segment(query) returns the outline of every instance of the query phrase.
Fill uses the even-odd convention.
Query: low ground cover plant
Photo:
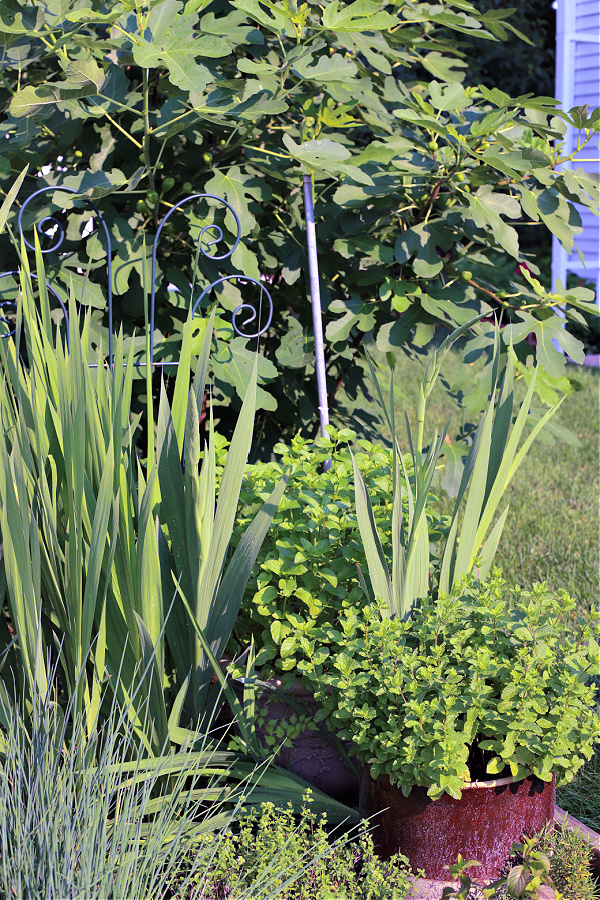
[[[528,591],[508,592],[498,570],[482,585],[474,577],[464,577],[450,593],[423,599],[408,620],[387,618],[377,607],[344,611],[338,625],[307,629],[297,637],[306,657],[299,667],[323,708],[317,717],[328,718],[340,738],[351,740],[357,756],[374,779],[383,774],[407,796],[414,785],[426,786],[432,799],[447,793],[458,798],[466,781],[509,775],[523,779],[531,773],[548,782],[556,772],[558,781],[570,781],[600,740],[600,724],[594,709],[595,687],[588,677],[600,671],[600,649],[594,637],[598,627],[598,614],[592,614],[574,630],[568,616],[575,602],[563,592],[551,593],[541,584]]]
[[[592,849],[588,840],[579,831],[568,829],[563,822],[558,828],[552,822],[538,835],[539,849],[547,855],[550,861],[550,876],[553,883],[562,896],[563,900],[596,900],[600,895],[600,886],[591,871]],[[516,863],[523,861],[517,857]]]
[[[307,792],[300,818],[295,817],[292,807],[278,809],[271,803],[264,803],[241,821],[238,829],[216,839],[214,851],[210,856],[207,871],[197,876],[197,885],[192,878],[191,896],[205,900],[260,900],[276,893],[286,900],[400,900],[409,895],[413,879],[405,859],[400,855],[386,862],[380,861],[374,852],[372,839],[366,823],[349,836],[336,838],[327,827],[327,816],[317,817],[311,808],[311,796]],[[171,885],[176,889],[177,883],[175,879]]]

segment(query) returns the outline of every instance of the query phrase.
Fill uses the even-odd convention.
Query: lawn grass
[[[577,448],[558,441],[552,445],[536,441],[514,478],[508,490],[510,509],[496,561],[509,584],[526,587],[537,581],[546,581],[551,589],[565,588],[577,602],[582,611],[598,607],[600,596],[600,532],[599,509],[600,485],[600,374],[598,370],[569,367],[569,375],[575,377],[578,390],[566,398],[555,418],[557,423],[576,435],[581,445]],[[558,789],[558,804],[596,831],[600,831],[600,749],[572,784]],[[397,422],[402,451],[408,449],[403,423],[405,411],[414,422],[414,412],[422,370],[420,362],[399,355],[394,378]],[[463,416],[438,382],[428,403],[426,428],[441,427],[452,413],[453,423],[450,434],[455,434],[462,423]],[[365,412],[377,413],[377,404],[364,401],[351,401],[342,393],[332,422],[352,426],[358,413],[362,418]],[[443,366],[450,382],[465,370],[459,353],[450,353]],[[389,384],[388,370],[382,365],[380,370],[382,386]],[[441,504],[449,510],[453,501],[441,494]],[[382,425],[381,438],[389,440],[389,431]],[[473,370],[474,385],[477,371],[476,365]]]

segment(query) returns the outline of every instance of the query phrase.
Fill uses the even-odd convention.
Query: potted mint
[[[341,744],[323,727],[314,726],[316,706],[312,693],[302,685],[297,667],[298,653],[295,630],[309,624],[325,625],[336,619],[344,608],[356,608],[368,601],[361,586],[358,569],[365,570],[367,565],[356,515],[352,456],[348,443],[355,443],[354,459],[368,487],[372,501],[373,512],[385,549],[391,559],[392,481],[392,450],[376,443],[357,439],[353,431],[330,428],[329,437],[312,441],[297,435],[288,446],[279,443],[275,449],[280,459],[247,466],[240,495],[241,503],[235,527],[240,536],[284,473],[288,473],[288,483],[246,589],[234,633],[238,641],[230,645],[231,656],[240,656],[252,635],[256,650],[255,667],[261,674],[256,686],[264,692],[257,697],[257,732],[268,752],[279,750],[276,762],[335,797],[341,798],[358,793],[358,772]],[[431,533],[441,538],[444,522],[433,521],[433,496],[427,510]],[[411,461],[407,456],[404,463],[410,472]],[[241,666],[234,674],[244,676]]]
[[[306,655],[302,670],[341,736],[350,737],[365,768],[361,791],[362,813],[378,814],[377,841],[383,854],[400,849],[431,878],[443,877],[459,851],[480,859],[479,876],[495,876],[505,859],[504,852],[525,828],[541,826],[554,814],[554,776],[567,777],[584,759],[599,731],[589,718],[592,690],[581,686],[598,648],[587,624],[573,646],[560,614],[562,600],[539,591],[533,599],[503,597],[497,578],[478,590],[489,574],[507,516],[506,489],[533,441],[561,403],[550,408],[526,434],[536,376],[533,369],[523,402],[514,398],[515,358],[511,346],[502,357],[500,330],[495,328],[488,406],[473,437],[445,540],[434,553],[426,508],[449,424],[424,447],[426,403],[451,343],[475,323],[475,319],[454,332],[431,357],[422,382],[416,412],[416,433],[408,426],[411,468],[408,472],[396,438],[393,406],[387,411],[373,368],[373,375],[393,438],[393,500],[390,567],[386,558],[368,490],[358,466],[354,467],[357,518],[367,564],[363,588],[372,601],[371,611],[349,610],[331,627],[297,629],[296,639]],[[504,807],[505,823],[494,823],[487,806],[490,798]],[[523,645],[527,667],[515,680]],[[525,687],[533,699],[525,717]],[[567,730],[556,720],[561,708]],[[529,741],[515,726],[521,720]],[[485,834],[489,840],[482,848],[478,842]]]
[[[512,845],[524,833],[538,832],[554,813],[556,780],[570,781],[600,739],[600,724],[594,709],[595,687],[588,676],[600,673],[600,648],[595,640],[600,620],[595,613],[582,622],[574,623],[575,602],[564,592],[552,593],[542,584],[529,591],[509,591],[496,569],[483,585],[474,575],[463,576],[449,593],[425,598],[413,608],[411,618],[390,617],[380,605],[346,610],[335,625],[305,629],[298,637],[306,658],[298,665],[323,709],[321,713],[342,738],[352,741],[354,752],[364,766],[361,790],[361,815],[375,816],[377,849],[385,857],[400,851],[429,878],[444,878],[459,854],[483,863],[473,871],[481,877],[497,877]]]

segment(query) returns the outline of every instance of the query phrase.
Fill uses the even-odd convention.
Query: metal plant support
[[[218,255],[209,250],[223,239],[223,232],[219,225],[211,223],[201,229],[198,242],[198,250],[206,258],[213,260],[229,259],[239,244],[241,236],[241,224],[235,210],[223,198],[210,194],[199,193],[186,197],[171,208],[159,225],[153,244],[151,262],[152,270],[150,298],[150,347],[149,360],[152,367],[178,366],[179,361],[155,362],[154,357],[154,332],[156,297],[156,279],[157,257],[160,236],[164,226],[174,211],[193,200],[212,200],[224,205],[234,218],[237,233],[233,246],[225,253]],[[215,288],[228,281],[236,281],[243,285],[254,284],[261,290],[258,309],[246,302],[239,305],[232,314],[232,326],[237,335],[247,338],[258,338],[266,332],[272,320],[273,302],[269,292],[264,284],[248,276],[233,274],[218,278],[206,287],[192,304],[192,316],[196,312],[202,300]],[[112,244],[109,230],[101,213],[94,203],[74,189],[62,186],[46,186],[33,193],[23,204],[18,217],[18,228],[26,246],[35,251],[34,245],[26,238],[23,229],[23,218],[28,206],[40,195],[49,191],[69,193],[81,196],[85,203],[93,210],[95,221],[102,230],[106,241],[108,286],[107,290],[109,345],[108,359],[111,370],[113,365],[113,331]],[[45,255],[59,251],[65,239],[65,228],[58,218],[50,214],[33,223],[40,236],[51,237],[51,245],[40,251]],[[48,284],[48,288],[61,307],[67,327],[67,342],[68,338],[68,312],[59,294],[52,285]],[[1,301],[0,306],[0,320],[10,326],[9,320],[2,314],[7,306],[17,306],[10,301]],[[19,270],[11,270],[0,273],[0,277],[19,275]],[[249,332],[243,329],[256,322],[256,330]],[[139,367],[148,366],[147,361],[133,363]],[[262,324],[263,307],[266,307],[266,322]],[[14,329],[1,337],[6,338],[16,333]],[[238,324],[238,318],[244,312],[247,317]],[[50,227],[54,230],[50,236]]]
[[[313,200],[313,180],[312,175],[306,173],[303,177],[303,186],[306,217],[311,300],[315,346],[320,425],[322,437],[329,437],[327,427],[329,422],[328,399],[326,383],[326,377],[322,320],[316,235]]]
[[[159,225],[152,247],[149,323],[149,364],[153,367],[178,366],[178,361],[157,362],[154,358],[155,345],[154,338],[156,295],[157,254],[162,231],[172,214],[184,205],[194,201],[207,200],[222,204],[234,218],[236,229],[235,240],[231,249],[222,254],[212,253],[211,249],[224,239],[223,230],[215,223],[207,224],[201,229],[198,240],[198,251],[206,258],[212,260],[225,260],[230,258],[241,241],[241,225],[238,215],[229,203],[217,195],[197,193],[181,200],[170,209]],[[313,200],[313,176],[307,173],[303,178],[303,185],[306,219],[310,288],[315,346],[320,426],[321,436],[328,437],[329,418],[317,250]],[[220,277],[207,286],[191,304],[193,317],[204,298],[214,289],[225,282],[236,281],[243,285],[252,284],[261,289],[257,310],[252,304],[243,302],[232,313],[232,323],[235,333],[246,338],[259,338],[270,326],[273,314],[273,301],[264,283],[248,276],[234,274]],[[30,204],[39,196],[51,191],[73,194],[80,197],[94,213],[94,226],[91,231],[101,229],[106,243],[107,260],[108,348],[108,361],[111,371],[114,363],[113,350],[114,323],[113,318],[113,275],[111,234],[103,217],[95,203],[74,189],[63,186],[45,186],[33,193],[23,204],[18,216],[18,228],[26,246],[33,251],[35,247],[24,234],[23,219]],[[51,240],[51,245],[41,250],[42,255],[58,252],[65,241],[65,227],[55,215],[46,215],[32,224],[39,234]],[[60,306],[65,319],[67,346],[69,341],[68,312],[58,292],[51,284],[47,284],[48,289]],[[14,301],[0,301],[0,320],[10,327],[10,322],[3,313],[9,305],[17,309]],[[19,275],[18,269],[0,273],[0,277]],[[147,367],[147,360],[133,363],[138,367]],[[263,305],[266,306],[266,321],[262,325]],[[16,333],[14,329],[0,337],[6,338]],[[256,328],[249,332],[244,329],[254,323]],[[245,314],[246,318],[238,325],[238,316]]]

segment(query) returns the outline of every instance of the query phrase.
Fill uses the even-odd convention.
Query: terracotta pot
[[[359,789],[359,777],[347,764],[335,748],[325,738],[322,726],[320,730],[305,729],[293,739],[291,747],[282,749],[275,759],[276,764],[303,778],[307,782],[335,799],[348,799],[357,796]],[[262,710],[266,711],[268,718],[279,722],[288,720],[296,712],[285,701],[265,690],[256,700],[257,712]],[[301,703],[305,711],[312,717],[318,708],[317,704],[312,693],[304,688],[299,679],[287,691],[295,701]],[[257,726],[258,737],[263,741],[266,731],[265,727]],[[281,682],[275,678],[271,683],[276,687],[281,688]],[[352,747],[351,742],[344,742],[344,747],[348,752]],[[355,762],[357,770],[360,765]]]
[[[477,860],[482,864],[469,870],[470,876],[491,879],[496,878],[508,857],[513,843],[523,835],[536,833],[553,818],[555,805],[555,777],[548,784],[533,776],[517,783],[510,777],[492,781],[467,783],[458,801],[445,793],[439,800],[431,800],[425,787],[414,787],[406,798],[398,786],[392,786],[385,775],[375,781],[364,771],[361,782],[360,817],[372,818],[375,825],[373,836],[377,852],[385,860],[398,851],[407,856],[415,872],[422,868],[426,878],[449,880],[447,865],[456,863],[459,852],[465,860]]]

